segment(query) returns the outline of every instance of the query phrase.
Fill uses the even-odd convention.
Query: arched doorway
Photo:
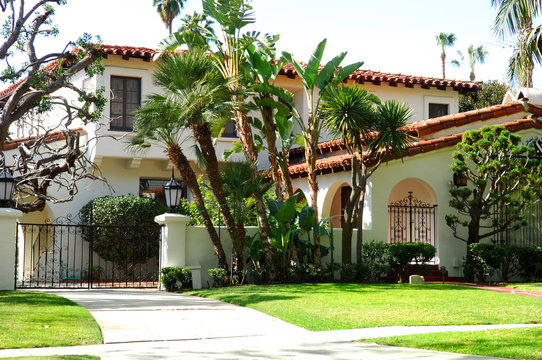
[[[436,247],[437,243],[437,203],[435,193],[429,184],[417,178],[409,178],[403,180],[396,185],[391,192],[388,201],[388,243],[411,242],[421,242],[428,243]]]

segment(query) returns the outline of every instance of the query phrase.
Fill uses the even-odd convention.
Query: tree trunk
[[[275,126],[273,116],[273,108],[264,107],[262,111],[265,134],[266,141],[268,150],[268,157],[272,172],[273,179],[275,192],[277,199],[280,203],[283,203],[284,199],[281,183],[281,178],[278,164],[277,163],[277,155],[276,140]]]
[[[445,79],[445,63],[446,55],[444,49],[441,54],[442,70],[442,78]]]
[[[198,184],[196,175],[192,169],[188,160],[178,145],[170,146],[167,150],[169,158],[179,171],[184,182],[192,194],[193,197],[209,235],[213,244],[214,250],[218,258],[219,267],[220,267],[229,271],[227,258],[215,228],[206,209],[202,194]]]
[[[250,163],[253,164],[257,163],[258,154],[253,141],[252,132],[246,118],[246,115],[240,111],[235,112],[236,127],[238,134],[246,160]],[[254,196],[256,204],[258,219],[260,230],[262,245],[265,253],[264,260],[267,267],[272,269],[273,263],[273,258],[271,246],[269,242],[270,229],[267,217],[265,211],[265,206],[263,201],[263,197],[259,194],[255,194]],[[235,101],[244,102],[244,98],[234,97]],[[258,175],[253,172],[250,178],[254,178]]]
[[[475,80],[475,75],[474,70],[471,70],[470,76],[470,80],[473,81]]]
[[[520,87],[531,88],[533,87],[533,79],[532,81],[534,67],[532,50],[531,50],[526,46],[527,44],[529,35],[532,29],[532,21],[528,21],[528,22],[524,24],[520,24],[517,35],[518,48],[521,66],[520,69],[516,68],[519,81]]]
[[[311,205],[314,210],[316,221],[317,224],[319,222],[318,205],[317,201],[318,199],[318,186],[316,169],[317,151],[317,139],[313,139],[311,121],[309,118],[309,122],[305,147],[305,159],[307,167],[308,177],[308,182],[311,189]],[[320,242],[320,238],[318,232],[313,232],[313,236],[315,249],[315,261],[321,264]]]
[[[351,263],[352,255],[352,240],[355,217],[355,211],[361,191],[357,180],[359,169],[359,162],[356,156],[352,154],[351,182],[352,190],[344,210],[344,223],[342,229],[342,263],[344,264]]]
[[[212,140],[210,128],[208,124],[191,124],[195,139],[199,142],[202,154],[207,163],[207,173],[212,190],[215,197],[219,204],[220,211],[231,238],[233,247],[232,262],[233,272],[239,274],[243,269],[244,264],[243,251],[245,238],[241,239],[238,233],[236,224],[233,216],[231,212],[223,189],[223,185],[220,176],[219,168],[214,146]]]
[[[360,168],[359,184],[360,190],[360,195],[358,201],[358,221],[356,255],[357,262],[361,264],[362,258],[363,232],[363,222],[364,202],[366,194],[367,176],[367,167],[362,161]]]
[[[282,180],[285,187],[285,190],[288,198],[292,197],[293,195],[294,194],[289,171],[289,151],[287,148],[283,148],[282,151],[281,158],[279,162],[281,174],[282,174]]]

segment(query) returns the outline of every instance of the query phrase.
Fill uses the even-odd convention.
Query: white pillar
[[[187,248],[187,237],[186,226],[189,220],[189,217],[177,214],[166,213],[155,217],[155,222],[162,226],[162,232],[160,256],[160,267],[186,267],[192,271],[192,283],[194,289],[201,289],[201,268],[199,264],[191,264],[189,259],[186,258]]]
[[[6,208],[0,208],[0,290],[15,290],[15,281],[16,249],[16,232],[17,220],[22,216],[22,212],[18,210]]]

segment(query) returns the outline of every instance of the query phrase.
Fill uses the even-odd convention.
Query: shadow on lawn
[[[407,290],[412,291],[451,290],[456,291],[460,290],[477,291],[478,289],[466,286],[453,285],[447,284],[399,284],[395,283],[391,284],[387,283],[306,283],[302,284],[294,284],[270,285],[258,287],[258,290],[262,292],[269,292],[273,293],[282,292],[290,294],[295,293],[303,294],[308,292],[319,293],[334,293],[338,291],[345,292],[364,293],[386,292],[394,290]],[[247,289],[247,293],[253,291]]]
[[[58,296],[39,292],[17,291],[0,291],[0,306],[5,305],[21,305],[50,306],[77,306],[75,303],[65,298]]]

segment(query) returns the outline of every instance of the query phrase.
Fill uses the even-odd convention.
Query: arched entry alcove
[[[334,228],[342,228],[342,224],[343,212],[351,192],[351,188],[348,183],[342,181],[338,181],[331,186],[327,192],[324,202],[324,211],[326,216],[334,218],[330,221],[332,222]]]
[[[422,242],[431,244],[437,247],[437,201],[435,193],[431,186],[424,181],[417,178],[408,178],[399,182],[392,190],[388,199],[388,243],[409,242]]]

